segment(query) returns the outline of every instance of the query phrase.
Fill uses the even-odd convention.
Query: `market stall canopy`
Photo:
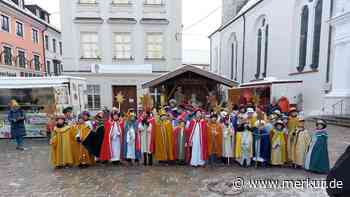
[[[72,77],[64,76],[60,76],[58,77],[6,77],[0,78],[0,89],[18,89],[39,88],[43,88],[58,87],[63,86],[71,80],[73,79],[84,80],[83,78]]]
[[[272,77],[270,78],[266,78],[263,80],[255,81],[241,84],[238,88],[242,87],[243,88],[247,87],[264,86],[269,86],[275,84],[286,84],[299,83],[303,83],[303,81],[301,80],[283,80]]]
[[[270,77],[263,80],[254,81],[241,84],[239,87],[235,87],[228,90],[228,96],[231,103],[238,104],[246,104],[247,102],[251,102],[265,107],[270,104],[273,100],[277,100],[283,97],[288,99],[291,104],[297,104],[302,99],[302,95],[301,88],[303,81],[301,80],[277,79],[279,78]]]
[[[233,87],[238,85],[238,82],[228,79],[224,77],[200,68],[194,66],[188,65],[186,65],[168,73],[164,74],[157,78],[143,84],[141,88],[149,88],[157,86],[165,82],[173,79],[185,73],[193,73],[200,76],[208,79],[213,80],[213,82],[224,85],[229,87]]]

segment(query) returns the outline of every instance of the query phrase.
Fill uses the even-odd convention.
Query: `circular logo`
[[[244,186],[244,182],[243,178],[239,177],[237,177],[233,179],[220,180],[212,182],[207,185],[209,191],[225,196],[236,196],[243,193]]]

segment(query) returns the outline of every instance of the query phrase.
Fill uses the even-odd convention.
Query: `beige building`
[[[116,104],[115,99],[116,94],[121,93],[127,98],[121,108],[137,107],[139,98],[143,93],[141,84],[152,79],[181,65],[182,49],[181,35],[182,31],[182,4],[181,0],[108,0],[81,0],[77,1],[61,0],[60,3],[62,30],[63,52],[63,62],[64,72],[69,75],[87,78],[88,109],[93,110],[99,110],[103,106],[111,107]]]

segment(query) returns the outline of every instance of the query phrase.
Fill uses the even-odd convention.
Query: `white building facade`
[[[332,67],[329,74],[327,78],[329,85],[330,93],[326,95],[326,106],[331,107],[333,111],[337,111],[343,114],[350,114],[350,80],[349,76],[350,72],[350,1],[344,0],[334,0],[333,10],[331,19],[328,21],[331,26],[333,38],[331,43],[332,49]]]
[[[46,72],[48,76],[57,76],[61,75],[63,71],[62,65],[63,45],[61,39],[61,32],[55,28],[51,27],[48,27],[46,31],[44,36],[45,50],[45,58]]]
[[[182,48],[181,39],[182,28],[181,9],[182,1],[162,0],[82,0],[78,1],[60,0],[62,31],[63,51],[63,62],[64,72],[70,75],[87,78],[89,103],[89,110],[97,110],[104,106],[109,107],[116,106],[115,97],[117,93],[122,93],[126,98],[124,109],[128,107],[135,107],[139,104],[138,99],[143,93],[141,84],[163,73],[174,69],[181,65]]]
[[[46,25],[46,29],[43,36],[44,38],[45,60],[45,67],[46,75],[49,76],[57,76],[61,75],[62,71],[62,50],[61,31],[57,28],[50,24],[50,14],[45,10],[39,6],[35,4],[29,4],[31,5],[26,5],[26,8],[30,11],[38,18],[44,21]]]
[[[210,35],[211,43],[211,70],[242,83],[261,80],[271,77],[289,80],[303,80],[303,88],[290,91],[299,91],[303,96],[303,107],[306,115],[317,115],[333,112],[338,114],[339,110],[334,107],[341,100],[345,101],[348,95],[345,91],[349,91],[349,79],[344,78],[338,79],[343,74],[335,74],[343,71],[345,66],[349,71],[349,53],[339,54],[336,49],[338,33],[342,37],[350,33],[350,28],[346,29],[345,24],[350,25],[345,19],[348,12],[342,11],[343,18],[339,24],[344,28],[330,28],[337,25],[335,18],[341,16],[334,12],[336,7],[344,7],[344,5],[336,5],[342,2],[346,4],[349,1],[313,0],[249,0],[235,16]],[[341,95],[332,96],[333,92],[342,92]],[[348,39],[342,39],[343,44]],[[231,2],[236,0],[226,0]]]

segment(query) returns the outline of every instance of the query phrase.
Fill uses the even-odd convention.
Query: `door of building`
[[[137,90],[136,86],[114,86],[112,87],[113,93],[113,106],[118,108],[119,107],[119,103],[118,105],[116,97],[119,93],[124,97],[124,101],[120,106],[121,112],[125,112],[126,113],[130,108],[134,108],[134,110],[137,110]]]

